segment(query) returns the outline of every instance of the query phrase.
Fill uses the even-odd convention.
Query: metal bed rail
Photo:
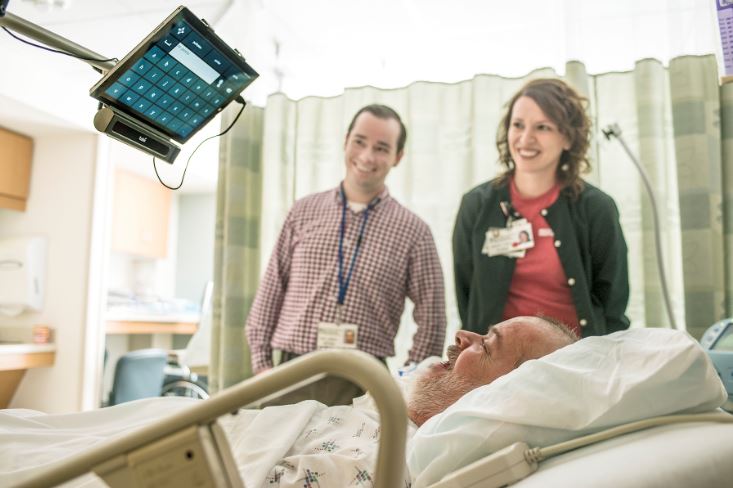
[[[368,354],[357,351],[327,350],[305,355],[274,369],[269,373],[254,377],[220,392],[210,398],[145,427],[118,438],[103,442],[93,448],[69,457],[16,485],[17,488],[43,487],[56,485],[93,471],[107,482],[111,479],[119,486],[148,486],[143,477],[153,476],[156,480],[155,486],[160,486],[160,471],[153,474],[151,470],[169,469],[171,473],[180,473],[170,467],[171,458],[178,446],[192,435],[192,426],[207,427],[205,435],[220,440],[217,419],[226,414],[235,414],[238,409],[275,395],[278,391],[291,390],[329,375],[337,376],[353,382],[372,395],[380,416],[381,432],[375,473],[374,486],[382,488],[401,488],[405,462],[405,448],[407,424],[407,409],[399,388],[383,364]],[[236,479],[232,480],[217,475],[216,468],[207,483],[217,486],[244,486],[234,467]],[[224,449],[222,463],[227,465],[232,459],[228,443],[215,442],[215,448]],[[169,456],[163,463],[151,464],[151,455]],[[201,480],[192,475],[187,478],[192,487]],[[145,446],[157,445],[157,451]],[[111,477],[104,476],[118,469]],[[205,445],[201,451],[211,451]],[[191,451],[187,451],[188,457],[192,457]]]

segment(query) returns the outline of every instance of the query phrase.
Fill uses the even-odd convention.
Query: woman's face
[[[507,136],[510,153],[514,162],[517,174],[545,174],[554,178],[562,152],[570,148],[570,143],[565,135],[560,132],[558,127],[542,110],[532,98],[525,96],[521,96],[516,101],[512,109],[509,128]]]

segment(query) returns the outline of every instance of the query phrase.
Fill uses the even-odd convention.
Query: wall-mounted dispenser
[[[47,242],[45,238],[35,237],[31,238],[16,238],[0,240],[0,313],[10,316],[15,316],[26,310],[39,311],[43,303],[46,266]]]

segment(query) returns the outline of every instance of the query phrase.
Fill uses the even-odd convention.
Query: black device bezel
[[[183,144],[188,141],[234,100],[240,93],[256,79],[259,75],[245,60],[240,53],[229,46],[203,21],[197,17],[185,6],[180,6],[172,13],[93,86],[90,90],[90,96],[111,107],[138,122],[152,128],[179,143]],[[248,82],[241,90],[235,91],[226,98],[224,102],[203,120],[191,133],[184,137],[172,131],[162,124],[152,120],[121,102],[108,96],[104,91],[120,79],[122,75],[136,63],[145,56],[151,46],[167,36],[173,24],[179,20],[184,20],[199,34],[223,54],[232,63],[250,78]]]

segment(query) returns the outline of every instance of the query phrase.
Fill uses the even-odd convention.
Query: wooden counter
[[[45,344],[41,345],[33,344],[0,344],[0,409],[7,408],[11,400],[27,369],[41,367],[49,367],[54,364],[56,348],[54,344]]]
[[[142,321],[108,320],[106,323],[106,334],[191,334],[195,333],[198,324],[195,322],[164,322]]]
[[[108,312],[106,315],[106,334],[111,335],[161,334],[194,334],[198,326],[200,319],[199,314],[159,314],[121,313]]]

